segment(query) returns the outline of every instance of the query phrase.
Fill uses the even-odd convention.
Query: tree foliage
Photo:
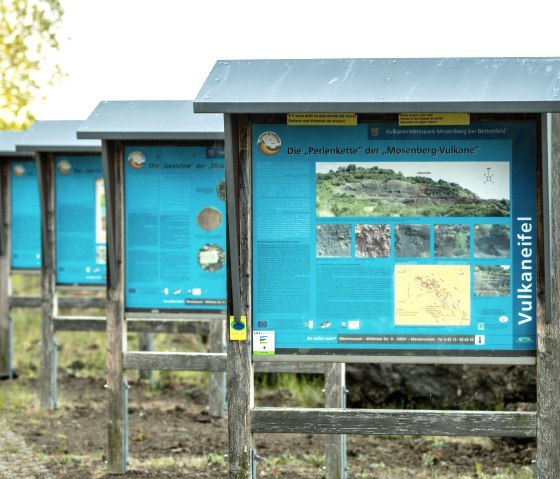
[[[44,87],[51,85],[60,78],[62,74],[59,65],[53,60],[54,54],[60,49],[57,34],[62,20],[63,12],[60,0],[0,0],[0,129],[27,127],[34,120],[33,109],[39,100],[44,99]]]

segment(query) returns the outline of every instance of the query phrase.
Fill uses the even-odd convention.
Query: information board
[[[466,126],[400,126],[389,122],[327,127],[254,124],[252,130],[253,226],[253,306],[254,354],[294,353],[409,354],[531,355],[535,348],[536,296],[536,125],[532,121],[476,123]]]
[[[55,205],[56,227],[56,280],[58,284],[103,285],[106,280],[106,268],[107,246],[105,197],[101,156],[78,156],[56,155],[55,160]]]
[[[41,228],[39,194],[38,180],[36,166],[34,161],[18,161],[11,164],[11,217],[12,221],[11,234],[11,269],[39,269],[41,265]]]
[[[124,151],[125,207],[125,307],[129,310],[174,310],[179,312],[186,310],[226,310],[226,228],[224,154],[223,147],[181,146],[127,146]]]

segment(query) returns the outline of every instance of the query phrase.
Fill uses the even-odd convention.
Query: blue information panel
[[[128,310],[205,310],[226,310],[226,224],[224,158],[223,147],[181,146],[126,146],[124,155],[125,187],[125,305]]]
[[[55,202],[56,224],[56,280],[58,284],[68,284],[101,285],[106,283],[106,262],[107,250],[105,197],[101,159],[100,155],[92,156],[61,156],[55,156]]]
[[[36,166],[33,161],[18,161],[11,164],[11,215],[12,219],[11,238],[11,269],[39,269],[41,265],[41,228],[39,194]]]
[[[405,354],[531,355],[535,349],[536,295],[536,125],[531,121],[510,122],[457,126],[407,126],[385,123],[325,127],[263,124],[253,125],[253,303],[254,353],[348,354]]]

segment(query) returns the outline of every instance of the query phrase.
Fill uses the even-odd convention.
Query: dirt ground
[[[207,412],[207,394],[197,387],[180,384],[154,390],[143,384],[132,383],[129,395],[129,471],[126,477],[156,479],[175,478],[219,479],[227,476],[227,420],[210,418]],[[371,478],[387,479],[402,478],[450,478],[525,479],[534,477],[532,462],[535,452],[535,442],[480,438],[402,437],[347,436],[348,479]],[[105,411],[106,391],[102,380],[71,377],[64,377],[59,380],[59,409],[53,412],[42,412],[35,406],[24,405],[24,400],[15,400],[0,411],[0,418],[10,430],[21,436],[54,478],[67,479],[108,478],[105,461],[106,415]],[[324,437],[319,435],[258,434],[255,445],[261,458],[257,464],[258,477],[269,478],[311,479],[324,477]],[[34,382],[19,379],[12,382],[3,381],[4,396],[21,396],[22,390],[37,389]],[[264,395],[261,405],[276,405],[281,394]]]

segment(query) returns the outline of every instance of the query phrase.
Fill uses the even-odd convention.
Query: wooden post
[[[39,187],[41,214],[41,229],[42,251],[41,282],[41,359],[39,385],[40,393],[40,404],[42,409],[55,410],[57,398],[56,385],[57,380],[56,347],[54,332],[54,320],[56,303],[55,294],[55,230],[53,158],[51,154],[36,153],[37,172]]]
[[[123,293],[123,253],[122,242],[123,238],[122,203],[122,154],[118,153],[113,143],[103,142],[103,164],[106,194],[109,260],[107,287],[108,291],[107,304],[107,356],[108,422],[108,474],[124,474],[127,470],[128,436],[127,386],[123,368],[123,353],[126,349],[126,324],[124,318]]]
[[[0,379],[4,378],[11,379],[13,374],[12,365],[12,334],[9,303],[10,289],[11,243],[10,192],[9,186],[10,162],[3,160],[0,164],[0,235],[0,333]]]
[[[213,417],[223,418],[225,411],[225,373],[221,372],[209,372],[209,414]],[[210,331],[208,341],[209,353],[222,353],[226,351],[225,342],[225,320],[210,320]]]
[[[346,405],[345,363],[329,363],[325,365],[325,404],[326,408],[331,408],[344,409]],[[325,450],[326,458],[326,479],[346,479],[346,436],[343,434],[331,434],[326,436],[326,446]]]
[[[235,320],[239,321],[241,316],[246,316],[247,324],[247,339],[243,341],[227,341],[227,357],[229,464],[229,479],[254,479],[253,468],[253,438],[251,430],[251,410],[254,404],[253,389],[253,370],[251,358],[252,347],[251,308],[250,302],[251,294],[250,237],[249,218],[251,195],[251,188],[249,171],[250,163],[247,153],[247,122],[227,114],[224,117],[225,128],[228,232],[228,315],[234,316]],[[243,152],[239,148],[239,144],[243,145]]]
[[[124,321],[121,307],[122,303],[119,292],[115,289],[109,289],[108,294],[107,321],[107,378],[108,400],[108,474],[124,474],[127,470],[128,436],[127,386],[123,369],[123,349],[126,336],[124,332]]]
[[[550,269],[544,272],[550,275],[550,287],[546,294],[551,295],[550,306],[550,322],[544,322],[542,294],[538,296],[538,313],[537,333],[538,337],[537,356],[537,478],[542,479],[552,479],[558,477],[560,467],[560,279],[560,114],[544,115],[543,127],[547,146],[544,153],[548,160],[544,165],[545,201],[550,197],[550,206],[543,208],[549,222],[551,240],[548,255],[550,259]],[[544,262],[540,261],[539,265],[543,271]],[[539,293],[542,293],[542,281],[539,287]],[[545,235],[539,234],[539,239]]]

